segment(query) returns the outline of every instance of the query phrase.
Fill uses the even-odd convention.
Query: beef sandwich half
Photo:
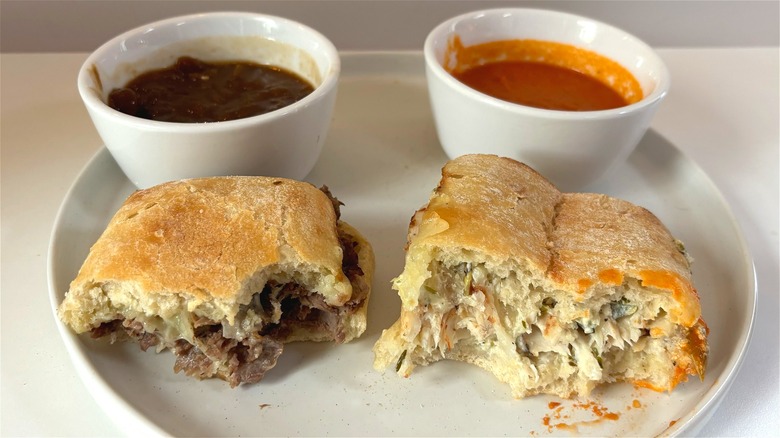
[[[136,340],[142,349],[171,350],[176,356],[174,370],[199,379],[217,377],[235,385],[257,382],[275,365],[285,342],[305,340],[346,342],[361,335],[366,327],[366,313],[375,261],[371,246],[354,228],[339,219],[339,203],[329,192],[306,183],[278,178],[256,177],[217,177],[171,182],[133,193],[121,206],[91,250],[57,311],[61,320],[79,334],[89,332],[93,338]]]
[[[383,333],[374,347],[376,369],[392,367],[402,376],[408,376],[417,365],[426,365],[447,358],[481,366],[509,385],[515,398],[544,393],[562,397],[585,396],[599,383],[625,381],[660,391],[671,390],[690,375],[704,376],[707,353],[707,327],[701,318],[699,298],[692,284],[690,262],[682,245],[650,211],[630,203],[603,195],[562,193],[530,167],[512,160],[489,155],[467,155],[447,163],[442,172],[442,178],[427,204],[410,221],[404,271],[392,283],[403,301],[399,320]]]

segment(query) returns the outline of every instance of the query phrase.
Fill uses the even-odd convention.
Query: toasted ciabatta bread
[[[374,348],[376,369],[392,366],[405,377],[416,367],[446,358],[477,364],[510,385],[516,398],[542,393],[568,397],[588,394],[598,383],[624,381],[659,390],[671,390],[690,374],[703,376],[708,349],[706,341],[707,328],[700,316],[699,298],[692,284],[689,261],[682,246],[653,214],[628,202],[596,194],[563,194],[530,167],[509,159],[483,155],[467,155],[451,161],[443,168],[442,177],[428,204],[414,215],[410,225],[404,271],[393,281],[403,303],[399,320],[384,332]]]
[[[307,183],[278,178],[252,177],[217,177],[171,182],[133,193],[124,203],[93,247],[57,311],[62,321],[78,333],[91,332],[93,337],[127,337],[137,340],[144,350],[152,346],[172,349],[177,357],[174,369],[198,378],[219,377],[234,385],[259,381],[268,369],[274,366],[285,342],[303,340],[346,342],[362,334],[366,327],[366,312],[374,266],[372,247],[355,229],[339,219],[339,202],[323,191]]]

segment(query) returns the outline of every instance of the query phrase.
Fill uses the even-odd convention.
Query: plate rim
[[[750,300],[747,306],[749,310],[749,320],[747,324],[747,330],[743,331],[738,341],[742,348],[732,354],[723,371],[702,396],[691,411],[661,433],[661,436],[677,436],[696,433],[703,427],[721,403],[728,392],[744,362],[748,349],[753,337],[757,307],[758,289],[757,274],[754,259],[751,254],[741,226],[731,206],[718,186],[702,167],[683,150],[651,127],[650,131],[654,132],[675,148],[676,152],[686,160],[689,166],[699,174],[699,178],[706,182],[718,203],[725,211],[729,223],[739,244],[742,257],[740,270],[745,277],[750,294],[748,293]]]

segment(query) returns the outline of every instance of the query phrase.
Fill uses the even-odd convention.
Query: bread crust
[[[648,210],[625,201],[601,194],[579,193],[566,193],[556,208],[551,236],[551,262],[547,274],[557,287],[575,294],[580,294],[582,300],[592,299],[600,289],[593,286],[622,284],[626,277],[638,279],[644,286],[669,291],[680,306],[673,309],[672,320],[689,328],[699,319],[701,311],[698,295],[693,285],[690,264],[680,244],[657,217]]]
[[[521,268],[542,273],[549,287],[568,292],[582,300],[590,298],[599,291],[598,285],[613,285],[629,276],[642,280],[646,285],[672,292],[680,304],[676,314],[680,323],[690,327],[698,320],[700,313],[699,299],[692,282],[689,262],[679,243],[657,217],[647,210],[625,201],[601,194],[583,193],[562,193],[534,169],[512,159],[490,155],[473,154],[463,156],[447,163],[442,170],[442,178],[426,206],[417,212],[411,223],[407,251],[413,254],[433,248],[444,253],[476,253],[492,264],[519,263]],[[413,306],[417,303],[411,295],[403,303]]]
[[[137,282],[142,293],[154,295],[170,291],[190,295],[197,300],[217,299],[230,300],[236,299],[246,278],[258,271],[276,264],[296,264],[318,266],[333,276],[332,288],[324,291],[329,302],[338,305],[347,300],[352,289],[340,270],[341,254],[338,244],[335,213],[327,197],[311,184],[277,178],[221,177],[171,182],[133,193],[111,220],[102,236],[95,244],[73,284],[108,280]]]
[[[311,184],[287,179],[260,177],[215,177],[170,182],[131,194],[113,217],[105,230],[93,246],[58,310],[60,318],[78,333],[83,333],[118,318],[155,317],[172,326],[180,326],[180,321],[200,317],[232,324],[241,307],[247,304],[269,279],[300,284],[323,296],[327,305],[337,308],[347,304],[358,291],[365,299],[353,305],[354,312],[345,316],[345,342],[365,331],[367,306],[374,268],[374,255],[370,244],[357,230],[338,218],[331,199]],[[342,250],[339,240],[340,231],[355,240],[358,263],[362,271],[354,286],[342,270]],[[324,340],[328,336],[301,329],[288,340]],[[182,330],[181,337],[192,342],[192,329]]]
[[[421,235],[414,244],[436,246],[442,248],[459,248],[480,252],[497,260],[525,260],[529,268],[543,270],[549,265],[551,255],[546,247],[555,207],[562,196],[557,189],[534,170],[526,165],[507,158],[478,155],[470,155],[450,162],[443,168],[441,181],[423,212]]]

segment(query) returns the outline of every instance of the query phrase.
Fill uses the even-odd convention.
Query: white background
[[[777,46],[780,38],[778,27],[780,7],[777,1],[486,1],[217,1],[143,1],[3,0],[0,4],[0,49],[4,52],[36,52],[91,51],[118,33],[156,20],[177,15],[216,10],[238,10],[280,15],[313,26],[329,37],[340,50],[420,49],[427,32],[438,23],[454,15],[478,9],[493,7],[532,7],[561,10],[591,17],[628,30],[653,46],[674,47],[705,46],[734,47],[757,46]]]

